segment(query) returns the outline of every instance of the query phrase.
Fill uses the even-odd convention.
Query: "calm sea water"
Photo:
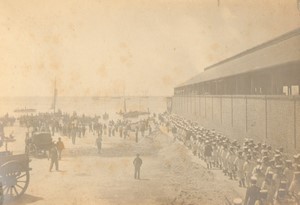
[[[57,97],[56,109],[60,109],[64,112],[71,113],[75,110],[79,115],[83,114],[88,115],[101,115],[105,112],[109,113],[111,117],[116,116],[116,112],[119,112],[124,106],[124,98],[115,98],[83,97]],[[20,114],[14,112],[15,109],[22,109],[26,107],[28,109],[35,109],[39,112],[52,112],[51,107],[53,99],[52,97],[0,97],[0,117],[7,113],[16,117]],[[143,111],[147,111],[149,107],[150,113],[160,113],[165,111],[167,106],[165,97],[126,97],[126,105],[127,111],[136,111],[134,110]]]

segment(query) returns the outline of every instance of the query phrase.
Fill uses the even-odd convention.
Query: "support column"
[[[267,141],[268,135],[268,113],[267,108],[268,110],[267,103],[267,96],[265,96],[265,138]]]
[[[293,98],[294,104],[294,149],[297,149],[297,113],[296,104],[296,100],[297,99]]]
[[[206,112],[207,114],[206,109],[206,95],[205,98],[205,120],[206,118]]]
[[[233,128],[233,96],[231,96],[231,124]]]
[[[220,111],[221,123],[221,125],[223,121],[222,120],[222,98],[224,97],[220,96]]]
[[[213,105],[213,96],[211,96],[212,100],[212,106],[211,104],[212,108],[212,121],[213,119],[213,110],[214,112]]]
[[[246,111],[245,109],[246,117],[246,123],[245,121],[246,125],[246,132],[248,132],[248,103],[247,96],[245,96],[245,105],[246,109],[245,107]]]

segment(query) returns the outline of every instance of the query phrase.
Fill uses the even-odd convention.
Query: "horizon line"
[[[82,97],[93,98],[115,98],[132,97],[170,97],[174,95],[126,95],[124,96],[55,96],[58,97],[79,97],[84,98]],[[0,98],[9,98],[26,97],[54,97],[50,95],[46,96],[35,96],[31,95],[29,96],[0,96]]]

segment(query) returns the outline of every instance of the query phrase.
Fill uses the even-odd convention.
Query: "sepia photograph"
[[[300,0],[0,0],[0,205],[300,205]]]

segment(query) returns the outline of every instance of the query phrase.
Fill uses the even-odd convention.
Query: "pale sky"
[[[296,28],[300,27],[300,12],[297,8],[297,0],[221,0],[218,8],[218,0],[66,0],[0,0],[0,96],[51,96],[55,77],[57,78],[58,96],[88,96],[111,95],[148,95],[173,95],[173,87],[185,81],[200,72],[206,67],[215,63]]]

